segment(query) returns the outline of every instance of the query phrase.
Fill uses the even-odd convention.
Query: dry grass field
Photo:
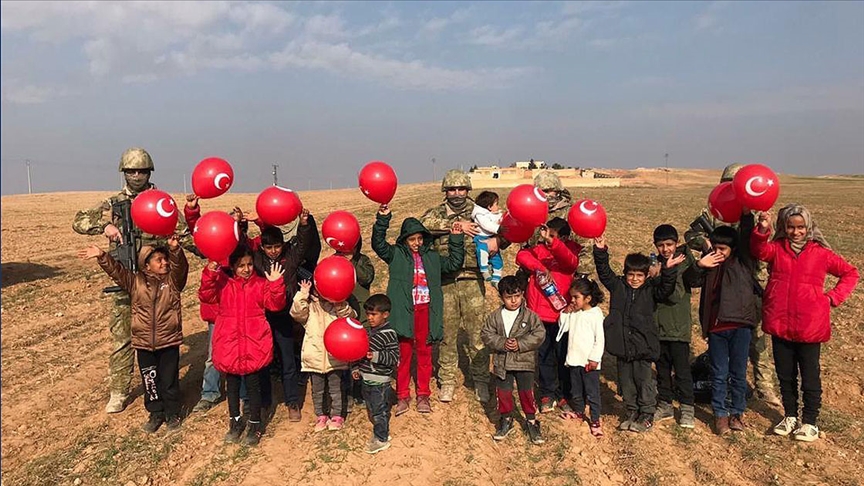
[[[70,229],[75,210],[94,204],[108,193],[58,193],[2,197],[2,485],[256,485],[273,484],[380,485],[384,484],[507,485],[703,484],[708,485],[818,484],[851,486],[864,482],[864,290],[861,284],[846,304],[833,312],[834,337],[823,349],[824,407],[819,421],[825,437],[808,445],[766,433],[783,413],[777,408],[751,402],[746,416],[748,431],[719,438],[709,430],[710,408],[697,406],[697,429],[687,432],[667,422],[642,435],[614,431],[623,408],[611,380],[602,381],[606,437],[593,439],[586,426],[541,416],[548,442],[532,447],[520,433],[499,444],[490,439],[494,426],[464,388],[450,405],[433,402],[434,413],[424,417],[413,411],[392,420],[393,447],[372,457],[362,451],[371,429],[364,412],[350,414],[345,430],[312,435],[311,401],[307,396],[302,423],[288,423],[286,408],[278,407],[258,448],[222,444],[228,416],[225,401],[207,413],[187,415],[180,433],[167,436],[164,429],[148,437],[138,427],[146,419],[139,378],[134,378],[134,400],[123,414],[106,415],[109,299],[100,290],[110,282],[92,261],[77,260],[75,251],[94,241],[104,246],[104,238],[79,236]],[[589,196],[602,202],[609,214],[608,237],[617,269],[628,251],[650,251],[652,227],[670,221],[682,232],[704,204],[717,172],[673,171],[667,188],[664,172],[635,170],[622,188],[573,190],[575,197]],[[864,178],[809,178],[783,177],[779,204],[797,200],[810,208],[834,248],[860,269],[864,266]],[[180,370],[184,409],[188,411],[198,399],[206,350],[206,326],[199,318],[196,294],[203,261],[192,256],[189,283],[183,299],[184,335]],[[319,222],[333,209],[346,209],[356,213],[368,243],[376,206],[355,189],[299,193]],[[392,205],[395,221],[417,214],[442,200],[437,184],[401,186]],[[233,194],[202,202],[204,210],[254,207],[255,194]],[[387,272],[366,244],[378,272],[373,291],[385,289]],[[694,331],[694,352],[702,352],[706,346]],[[505,251],[509,272],[517,249]],[[497,298],[490,286],[487,301],[494,307]],[[603,370],[609,376],[614,358]]]

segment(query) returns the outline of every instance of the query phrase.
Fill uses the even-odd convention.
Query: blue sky
[[[864,2],[600,2],[594,3],[520,2],[342,2],[314,3],[2,2],[0,46],[2,57],[2,194],[27,192],[25,159],[32,162],[34,192],[65,190],[107,190],[117,187],[116,163],[125,147],[142,146],[152,153],[156,164],[155,182],[167,190],[182,191],[184,176],[205,156],[221,156],[231,162],[237,175],[234,191],[257,192],[271,182],[271,164],[279,163],[280,183],[298,189],[355,186],[357,170],[369,159],[389,161],[405,183],[433,179],[432,157],[439,176],[447,168],[534,158],[576,166],[623,167],[661,166],[666,152],[672,167],[720,167],[730,162],[759,162],[790,173],[864,173]]]

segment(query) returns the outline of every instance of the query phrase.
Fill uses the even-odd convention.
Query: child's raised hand
[[[78,256],[81,259],[89,259],[96,258],[100,256],[104,253],[104,250],[95,245],[92,245],[88,247],[80,250],[79,249]]]
[[[307,296],[311,291],[312,283],[310,280],[309,280],[302,280],[299,282],[300,292]]]
[[[550,234],[549,228],[544,224],[539,227],[539,235],[543,241],[547,244],[551,244],[554,239]]]
[[[172,250],[176,250],[180,246],[179,241],[179,236],[176,234],[172,234],[167,240],[168,247]]]
[[[194,209],[198,207],[199,200],[199,196],[195,195],[197,194],[191,193],[193,194],[188,194],[185,196],[186,202],[186,206],[191,209]]]
[[[218,261],[210,260],[207,265],[207,268],[211,271],[218,271],[221,265]]]
[[[758,231],[763,234],[770,233],[771,228],[770,227],[770,222],[771,216],[770,211],[765,211],[758,214]]]
[[[378,214],[383,215],[387,215],[391,213],[391,209],[390,209],[388,204],[384,203],[380,205],[378,210]]]
[[[299,225],[304,226],[308,225],[308,219],[310,214],[308,209],[306,208],[302,208],[300,216]]]
[[[243,221],[243,212],[240,207],[235,206],[232,211],[232,215],[235,221],[239,223]]]
[[[697,266],[704,268],[713,268],[721,264],[725,259],[725,257],[722,253],[714,251],[707,254],[697,261]]]
[[[602,235],[595,238],[594,237],[594,242],[595,246],[599,249],[605,249],[607,245],[605,234]]]
[[[284,269],[281,264],[277,261],[272,264],[269,271],[266,276],[268,281],[274,282],[280,279],[284,273]]]
[[[666,268],[673,268],[683,262],[686,258],[685,254],[672,254],[667,260]]]

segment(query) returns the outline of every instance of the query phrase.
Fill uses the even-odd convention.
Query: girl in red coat
[[[268,365],[272,359],[273,342],[270,328],[265,317],[265,309],[273,312],[282,310],[286,304],[283,270],[278,263],[273,265],[265,280],[254,272],[252,251],[243,244],[229,257],[231,276],[220,270],[219,262],[211,261],[202,273],[199,297],[202,303],[218,304],[219,308],[212,339],[214,367],[226,375],[226,379],[230,420],[230,428],[225,438],[226,442],[238,442],[244,427],[241,418],[239,392],[241,379],[245,379],[249,396],[250,411],[249,426],[245,441],[247,445],[257,445],[261,436],[261,387],[259,371]]]
[[[791,433],[796,440],[815,441],[819,435],[816,421],[821,405],[820,344],[829,341],[831,332],[830,307],[837,307],[851,294],[859,278],[858,270],[831,250],[806,208],[797,204],[790,204],[779,210],[774,239],[769,241],[770,231],[769,214],[762,213],[752,235],[752,248],[756,257],[770,264],[770,275],[764,296],[763,311],[763,330],[772,337],[775,367],[780,385],[785,418],[772,429],[776,434],[785,436]],[[798,420],[798,375],[800,371],[803,396],[802,424]],[[832,290],[824,292],[824,282],[828,274],[838,277],[839,281]]]

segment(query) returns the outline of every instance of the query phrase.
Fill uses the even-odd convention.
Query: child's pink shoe
[[[333,431],[337,431],[342,429],[344,424],[344,418],[340,416],[337,416],[332,418],[327,422],[327,426],[328,430]]]
[[[328,418],[325,414],[317,417],[314,428],[314,432],[320,432],[326,430],[328,427]]]
[[[590,432],[594,437],[598,437],[598,438],[603,436],[603,432],[602,430],[600,421],[599,420],[590,423],[589,428]]]

